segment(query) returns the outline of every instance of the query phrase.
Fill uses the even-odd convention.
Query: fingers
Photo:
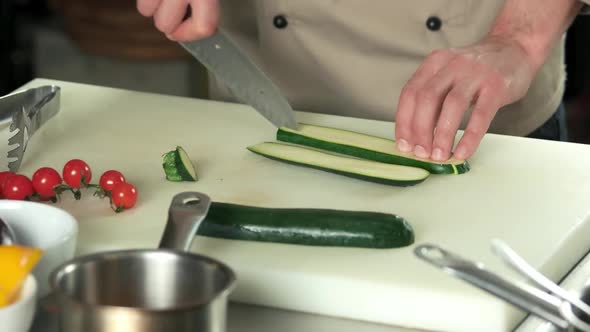
[[[416,108],[412,122],[412,141],[414,144],[413,152],[417,157],[428,159],[431,155],[433,139],[433,128],[435,128],[441,107],[440,106],[444,102],[448,92],[452,87],[454,77],[446,67],[431,78],[417,94]]]
[[[458,129],[467,110],[475,103],[474,109],[463,136],[454,155],[456,159],[466,159],[474,153],[501,104],[498,100],[503,100],[505,85],[496,73],[473,63],[467,59],[450,52],[437,55],[435,54],[428,58],[406,85],[401,93],[396,118],[396,137],[397,147],[404,152],[412,152],[418,158],[446,161],[450,158]]]
[[[156,27],[161,31],[166,34],[170,34],[178,28],[182,22],[188,7],[188,4],[186,0],[163,0],[154,15],[154,22]]]
[[[170,39],[178,41],[188,41],[195,40],[207,37],[215,33],[219,22],[219,5],[218,0],[187,0],[137,0],[137,10],[143,15],[147,17],[153,17],[156,28],[165,34]],[[191,16],[185,19],[190,4]]]
[[[137,9],[141,15],[148,17],[152,17],[158,8],[162,0],[137,0],[136,5]]]
[[[454,157],[457,159],[466,159],[472,156],[478,147],[483,137],[487,131],[497,111],[501,105],[498,102],[493,89],[488,88],[481,91],[474,106],[474,108],[467,125],[454,153]]]
[[[179,41],[189,41],[208,37],[215,33],[216,30],[219,23],[219,17],[220,13],[218,0],[191,0],[190,2],[192,10],[192,14],[190,18],[181,23],[173,32],[168,35],[169,38]]]
[[[449,52],[434,52],[418,69],[406,84],[400,95],[396,114],[395,133],[397,148],[404,152],[409,152],[413,150],[415,145],[413,138],[413,123],[414,115],[419,98],[418,94],[426,83],[442,68],[452,59],[453,55]]]
[[[470,79],[465,79],[455,85],[447,94],[442,105],[442,109],[439,116],[434,135],[432,152],[430,158],[436,161],[444,161],[450,158],[455,140],[456,134],[461,124],[465,111],[469,109],[475,97],[479,83],[475,77]]]

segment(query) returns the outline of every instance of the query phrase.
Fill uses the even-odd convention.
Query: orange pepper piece
[[[12,303],[18,299],[23,284],[26,278],[39,261],[43,252],[41,249],[19,245],[0,245],[0,307],[8,305]]]

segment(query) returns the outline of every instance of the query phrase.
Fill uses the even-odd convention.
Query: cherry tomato
[[[138,194],[136,188],[132,184],[125,182],[120,182],[114,186],[111,193],[112,202],[118,212],[124,209],[128,209],[134,206],[137,200]]]
[[[16,174],[16,173],[9,171],[2,171],[4,172],[0,172],[0,198],[4,198],[2,191],[3,186],[5,181],[10,177]]]
[[[122,182],[126,182],[125,178],[121,172],[114,170],[109,170],[104,172],[101,176],[99,181],[99,185],[103,190],[107,191],[111,191],[115,185]]]
[[[92,178],[92,173],[90,168],[87,163],[82,160],[78,159],[72,159],[65,164],[62,171],[63,181],[68,185],[73,188],[80,188],[82,180],[83,178],[83,184],[89,184]]]
[[[55,169],[48,167],[42,167],[35,172],[32,177],[32,183],[34,191],[40,195],[41,199],[47,200],[57,196],[53,189],[56,186],[62,183],[62,179],[59,173]]]
[[[3,194],[6,199],[19,200],[23,200],[33,195],[33,188],[31,180],[27,177],[19,174],[15,174],[7,179],[4,183],[3,190],[2,189]]]

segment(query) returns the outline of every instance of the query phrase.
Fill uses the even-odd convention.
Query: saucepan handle
[[[183,192],[173,197],[168,214],[168,219],[159,246],[162,249],[173,249],[186,251],[189,249],[193,239],[201,223],[205,218],[208,212],[211,202],[210,198],[205,194],[197,192]]]

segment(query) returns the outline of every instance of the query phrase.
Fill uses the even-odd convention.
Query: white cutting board
[[[94,181],[106,169],[120,169],[139,190],[139,202],[135,208],[120,214],[113,213],[106,202],[88,194],[79,202],[68,197],[58,204],[73,214],[80,222],[78,253],[83,254],[104,250],[157,246],[166,220],[168,206],[173,196],[182,191],[201,191],[211,196],[213,200],[271,207],[309,207],[390,212],[404,216],[415,229],[417,243],[431,242],[469,258],[484,262],[492,270],[505,274],[510,272],[490,250],[490,240],[498,236],[554,281],[560,278],[590,249],[590,146],[493,135],[486,135],[477,153],[470,161],[473,170],[460,176],[433,176],[422,184],[404,188],[381,185],[272,161],[247,151],[248,145],[274,139],[276,129],[248,106],[143,93],[86,85],[37,79],[27,86],[55,83],[62,87],[62,110],[35,135],[27,150],[21,172],[30,175],[41,166],[61,168],[68,159],[83,158],[94,170]],[[303,246],[235,241],[196,237],[193,250],[223,260],[237,272],[238,284],[231,298],[237,301],[428,330],[469,331],[503,331],[512,329],[524,317],[523,313],[495,298],[474,288],[415,258],[412,247],[388,250],[307,247]],[[165,182],[160,157],[177,145],[183,146],[197,165],[200,180],[194,184]],[[349,129],[393,138],[393,127],[391,123],[298,112],[298,121]]]

